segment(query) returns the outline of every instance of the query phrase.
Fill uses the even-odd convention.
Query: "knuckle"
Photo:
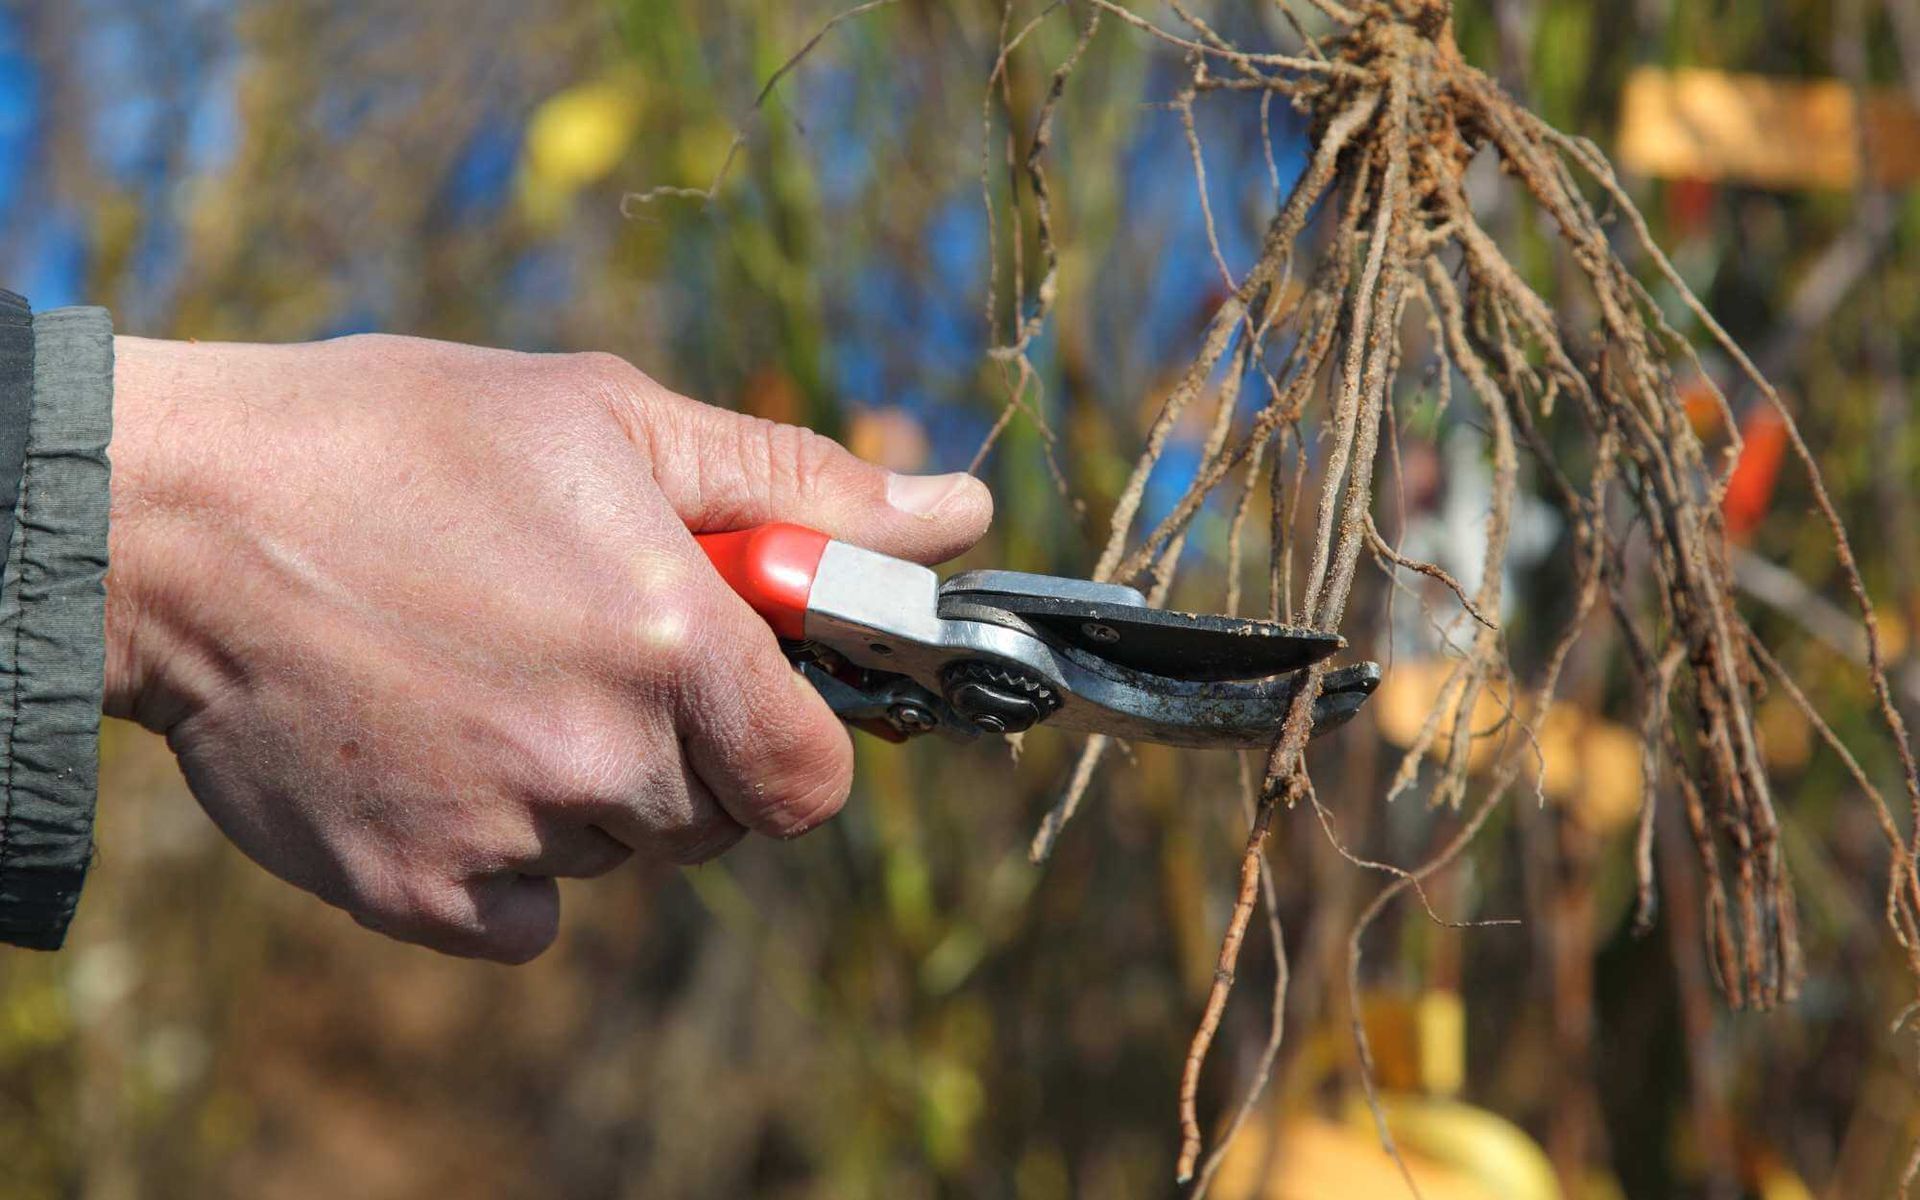
[[[605,627],[591,635],[592,669],[607,675],[609,692],[619,697],[622,708],[618,719],[588,718],[578,730],[591,741],[630,738],[637,724],[646,725],[645,713],[663,713],[678,706],[697,686],[698,674],[726,669],[728,640],[720,631],[726,624],[710,607],[686,600],[637,607],[626,615],[607,618]]]
[[[701,579],[700,572],[706,569],[704,559],[697,562],[677,554],[649,552],[628,567],[604,589],[616,598],[583,617],[585,644],[595,663],[609,668],[622,680],[654,680],[666,676],[680,676],[702,656],[702,639],[711,639],[721,613],[715,581]]]
[[[833,748],[812,753],[807,759],[778,774],[778,784],[766,787],[762,794],[750,797],[754,827],[775,837],[795,838],[813,830],[841,811],[851,792],[853,773],[851,750],[843,736]]]
[[[690,579],[655,578],[652,582],[657,591],[627,619],[622,639],[634,670],[645,678],[666,675],[678,677],[707,655],[702,652],[701,640],[710,633],[715,620],[714,607],[695,594]]]
[[[543,418],[550,422],[558,419],[560,428],[590,427],[610,414],[631,434],[645,433],[645,422],[637,419],[639,410],[658,389],[649,377],[616,355],[596,351],[551,356],[542,360],[535,369],[547,397]]]
[[[644,373],[617,355],[600,351],[589,351],[558,356],[557,362],[562,372],[577,386],[586,391],[606,390],[637,397],[653,383]]]

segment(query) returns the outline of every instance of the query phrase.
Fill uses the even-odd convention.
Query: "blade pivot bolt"
[[[945,671],[943,679],[947,699],[957,712],[982,730],[991,733],[1017,733],[1029,729],[1057,711],[1061,705],[1061,699],[1045,681],[1027,672],[984,661],[956,662]]]

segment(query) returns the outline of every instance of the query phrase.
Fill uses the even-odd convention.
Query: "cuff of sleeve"
[[[17,502],[18,525],[0,579],[0,741],[5,752],[0,781],[0,941],[37,949],[57,949],[64,940],[92,854],[99,726],[104,684],[104,616],[114,338],[109,315],[102,309],[65,309],[35,315],[34,396]]]

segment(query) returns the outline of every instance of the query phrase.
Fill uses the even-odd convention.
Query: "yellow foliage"
[[[963,1064],[951,1059],[934,1056],[920,1067],[922,1132],[929,1156],[943,1169],[954,1169],[965,1161],[970,1151],[974,1129],[985,1107],[986,1094],[976,1074]]]
[[[1415,1016],[1418,1033],[1418,1053],[1422,1086],[1431,1094],[1446,1096],[1457,1094],[1465,1082],[1466,1015],[1463,1000],[1457,992],[1443,989],[1430,989],[1422,993],[1416,1004]]]
[[[1216,1194],[1226,1200],[1317,1200],[1334,1195],[1346,1200],[1398,1200],[1409,1193],[1400,1169],[1382,1147],[1365,1103],[1355,1096],[1343,1122],[1310,1115],[1292,1115],[1277,1122],[1249,1126],[1230,1151],[1217,1178]],[[1492,1114],[1457,1102],[1389,1094],[1382,1098],[1399,1150],[1422,1195],[1432,1200],[1560,1200],[1562,1194],[1547,1157],[1520,1129]]]
[[[1382,1101],[1397,1144],[1465,1176],[1505,1200],[1559,1200],[1562,1194],[1551,1164],[1544,1152],[1516,1125],[1492,1113],[1456,1101],[1424,1097],[1387,1095]],[[1363,1103],[1356,1100],[1349,1104],[1349,1122],[1372,1130],[1372,1120]]]
[[[1429,989],[1414,999],[1384,991],[1370,991],[1362,998],[1362,1015],[1374,1061],[1376,1079],[1389,1090],[1416,1091],[1443,1096],[1455,1094],[1465,1083],[1465,1012],[1461,996],[1447,989]],[[1350,1035],[1342,1023],[1317,1030],[1308,1057],[1330,1071],[1351,1047]]]
[[[58,1044],[72,1029],[71,1013],[65,995],[51,976],[13,986],[0,996],[0,1064],[20,1053]]]
[[[1458,687],[1447,687],[1454,663],[1445,659],[1398,661],[1386,676],[1371,705],[1382,735],[1393,745],[1404,748],[1412,745],[1431,713],[1444,700],[1450,708],[1458,702]],[[1504,718],[1511,701],[1505,684],[1494,679],[1481,688],[1468,727],[1479,732],[1497,727]],[[1497,746],[1495,738],[1476,738],[1470,743],[1469,763],[1476,770],[1487,766]],[[1453,713],[1449,712],[1441,721],[1431,754],[1438,761],[1444,761],[1450,750]]]
[[[637,133],[645,107],[644,91],[635,79],[627,78],[585,83],[556,94],[541,105],[529,120],[520,178],[522,204],[537,221],[557,217],[580,190],[609,176],[620,163]]]
[[[1909,642],[1907,622],[1901,613],[1888,606],[1887,610],[1881,612],[1878,618],[1882,652],[1889,661],[1897,661],[1907,655]]]
[[[1573,703],[1558,700],[1550,706],[1538,732],[1540,758],[1544,763],[1544,789],[1550,799],[1565,803],[1582,823],[1598,834],[1611,834],[1632,825],[1640,808],[1642,788],[1642,755],[1638,732],[1602,718]],[[1390,743],[1403,749],[1411,746],[1436,705],[1457,703],[1458,690],[1446,687],[1453,663],[1443,660],[1399,662],[1384,680],[1371,706],[1382,734]],[[1506,718],[1511,695],[1503,682],[1490,680],[1481,690],[1469,723],[1476,732],[1497,729]],[[1486,769],[1502,741],[1497,736],[1473,739],[1468,761],[1472,770]],[[1442,762],[1450,750],[1453,721],[1444,715],[1429,755]]]
[[[1769,1151],[1762,1150],[1755,1155],[1754,1178],[1755,1191],[1761,1200],[1813,1200],[1814,1192],[1793,1169],[1776,1155]]]
[[[1431,989],[1414,998],[1381,989],[1363,993],[1361,1013],[1373,1059],[1375,1080],[1386,1091],[1450,1096],[1465,1084],[1465,1007],[1459,994],[1446,989]],[[1309,1032],[1295,1062],[1291,1095],[1315,1091],[1328,1081],[1358,1068],[1351,1032],[1344,1021],[1324,1023]]]
[[[1768,766],[1780,771],[1795,771],[1805,766],[1812,754],[1814,734],[1804,715],[1789,697],[1777,692],[1768,695],[1755,714]]]
[[[1217,1175],[1215,1194],[1225,1200],[1317,1200],[1336,1195],[1346,1200],[1384,1200],[1408,1196],[1406,1183],[1372,1131],[1307,1115],[1286,1122],[1278,1132],[1278,1145],[1266,1130],[1250,1127],[1236,1141]],[[1499,1194],[1454,1170],[1410,1152],[1405,1157],[1422,1195],[1430,1200],[1502,1200]],[[1263,1180],[1259,1175],[1271,1149],[1273,1167]]]
[[[1642,802],[1642,748],[1639,733],[1615,722],[1607,721],[1567,702],[1551,705],[1539,733],[1540,751],[1546,765],[1546,789],[1550,798],[1571,800],[1576,814],[1587,828],[1599,834],[1611,834],[1634,824]]]
[[[1420,1074],[1423,1066],[1422,1039],[1424,1031],[1418,1018],[1418,1004],[1404,996],[1382,991],[1373,991],[1363,995],[1361,1013],[1375,1064],[1375,1079],[1388,1090],[1411,1091],[1423,1086]],[[1352,1042],[1350,1033],[1338,1023],[1329,1023],[1320,1034],[1343,1059],[1351,1056]]]
[[[688,122],[681,128],[675,145],[674,162],[682,186],[702,189],[712,186],[728,156],[733,150],[737,135],[734,129],[716,117],[700,121]]]

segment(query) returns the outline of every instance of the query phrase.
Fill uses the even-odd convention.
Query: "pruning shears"
[[[943,581],[924,566],[850,545],[797,525],[771,524],[696,539],[720,574],[775,631],[787,656],[847,724],[895,742],[931,732],[964,742],[984,733],[1017,733],[1044,722],[1059,729],[1169,745],[1214,748],[1264,748],[1273,742],[1308,668],[1345,648],[1340,635],[1240,617],[1182,613],[1153,608],[1139,590],[1121,585],[998,570],[968,571]],[[1381,680],[1379,664],[1364,662],[1323,673],[1312,713],[1316,736],[1354,717]]]

